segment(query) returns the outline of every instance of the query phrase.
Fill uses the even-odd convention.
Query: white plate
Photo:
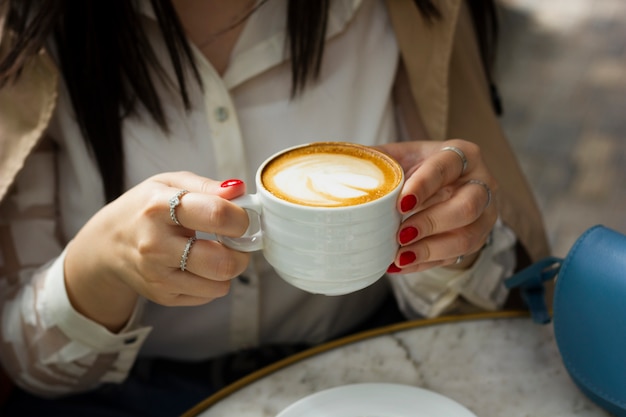
[[[458,403],[440,394],[413,386],[388,383],[361,383],[341,386],[321,391],[301,399],[297,401],[279,413],[276,417],[478,417],[466,408]]]

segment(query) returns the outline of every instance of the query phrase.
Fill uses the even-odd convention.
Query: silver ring
[[[180,270],[184,272],[185,272],[190,251],[191,248],[197,239],[194,235],[188,239],[181,258],[180,263]]]
[[[457,154],[461,159],[462,164],[462,168],[461,175],[465,173],[468,163],[467,159],[463,151],[457,147],[453,146],[447,146],[443,148],[442,147],[441,151],[451,151]]]
[[[474,184],[482,186],[486,191],[487,193],[487,201],[483,210],[487,208],[490,204],[492,199],[492,194],[491,190],[488,185],[484,182],[480,180],[474,179],[472,179],[467,182],[467,184]]]
[[[464,255],[461,255],[457,257],[454,263],[455,264],[460,264],[464,259]]]
[[[183,190],[178,191],[174,196],[169,199],[169,205],[170,217],[174,223],[180,226],[181,226],[181,224],[177,218],[175,210],[177,206],[179,206],[181,202],[181,197],[189,192],[189,191],[183,189]]]

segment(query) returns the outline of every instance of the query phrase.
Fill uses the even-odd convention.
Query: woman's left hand
[[[421,271],[438,266],[453,265],[459,267],[469,267],[487,240],[498,215],[496,200],[498,185],[482,158],[480,148],[474,143],[458,139],[443,142],[431,141],[417,141],[387,144],[377,147],[396,159],[403,167],[406,178],[398,203],[398,210],[405,216],[398,233],[399,250],[393,263],[389,268],[388,273],[405,273]]]

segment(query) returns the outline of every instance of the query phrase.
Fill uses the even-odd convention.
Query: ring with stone
[[[169,199],[169,209],[170,217],[174,223],[180,226],[181,226],[181,224],[178,219],[176,215],[176,208],[180,205],[181,201],[181,197],[189,192],[188,190],[182,190],[178,191],[174,196]]]

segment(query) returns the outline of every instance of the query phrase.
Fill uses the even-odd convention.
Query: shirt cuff
[[[67,294],[64,275],[64,265],[66,250],[50,265],[39,302],[43,312],[40,316],[48,322],[43,324],[46,327],[56,326],[73,342],[62,350],[67,360],[74,360],[85,356],[90,353],[111,353],[125,351],[123,356],[136,356],[130,352],[137,353],[152,328],[147,326],[140,326],[139,322],[143,308],[144,302],[140,299],[137,303],[131,317],[125,327],[118,333],[112,333],[105,327],[81,314],[73,308]]]
[[[460,297],[474,305],[487,310],[493,310],[501,308],[509,292],[503,284],[504,279],[512,274],[515,266],[515,252],[514,247],[516,239],[515,234],[498,219],[493,229],[491,242],[485,246],[472,266],[464,270],[459,270],[441,267],[415,273],[390,275],[390,281],[401,310],[409,318],[425,317],[429,318],[438,316],[445,312]]]

